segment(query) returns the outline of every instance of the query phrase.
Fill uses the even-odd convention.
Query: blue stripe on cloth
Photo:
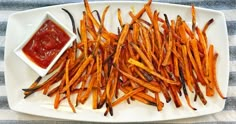
[[[7,22],[5,21],[0,21],[0,36],[5,36],[6,29],[7,25]]]
[[[228,97],[226,100],[226,101],[225,105],[224,110],[236,110],[236,97]]]
[[[236,33],[236,21],[227,21],[226,23],[227,25],[228,35],[235,35]],[[236,4],[235,5],[236,7]],[[236,14],[236,13],[235,12],[235,14]]]
[[[5,85],[5,81],[4,72],[0,72],[0,86]],[[1,91],[0,90],[0,92],[1,92]]]
[[[54,5],[59,4],[75,2],[80,2],[83,0],[55,0],[53,1],[43,0],[37,1],[39,0],[15,0],[13,1],[2,1],[0,5],[0,10],[22,10],[36,8],[41,7]],[[194,4],[195,6],[207,8],[219,10],[231,9],[235,9],[236,7],[236,1],[234,0],[217,0],[211,1],[213,0],[201,1],[203,0],[195,1],[186,1],[166,0],[153,0],[153,1],[173,3],[177,4],[188,5]],[[139,1],[146,1],[144,0],[136,0]],[[88,0],[91,1],[96,1],[94,0]],[[103,1],[101,0],[95,0],[98,1]]]
[[[229,47],[230,61],[236,60],[236,46],[231,46]]]
[[[236,86],[236,72],[230,72],[229,77],[229,86]]]
[[[0,47],[0,61],[4,60],[4,48],[6,47]]]
[[[54,5],[59,4],[65,3],[61,0],[55,0],[51,1],[47,0],[39,0],[41,1],[35,0],[9,0],[11,1],[6,0],[5,1],[1,1],[0,8],[0,10],[23,10],[36,8],[41,7]]]
[[[10,109],[8,104],[7,97],[5,96],[0,96],[0,109]]]

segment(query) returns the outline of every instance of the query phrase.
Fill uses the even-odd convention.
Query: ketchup
[[[39,66],[43,68],[47,68],[47,67],[55,57],[69,40],[70,38],[62,29],[53,22],[50,20],[48,20],[44,22],[44,23],[37,31],[30,40],[23,48],[23,51],[26,55],[32,61]]]

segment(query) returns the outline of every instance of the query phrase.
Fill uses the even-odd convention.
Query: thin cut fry
[[[122,9],[118,8],[118,20],[120,24],[120,26],[123,26],[123,21],[121,15],[121,10]]]
[[[156,87],[144,81],[134,77],[123,71],[118,69],[120,73],[121,73],[127,77],[128,78],[134,81],[140,85],[149,89],[155,92],[160,92],[160,88],[158,87]]]
[[[210,79],[209,84],[206,88],[206,95],[209,96],[213,96],[214,94],[215,83],[213,77],[213,68],[214,54],[214,49],[213,45],[210,45],[208,54],[209,62],[209,81]]]
[[[169,26],[168,40],[168,46],[167,51],[165,56],[165,60],[164,58],[162,65],[165,66],[168,64],[170,58],[172,51],[171,53],[173,41],[171,28]],[[166,17],[167,19],[167,16]],[[167,20],[168,22],[168,19]]]
[[[131,42],[130,43],[132,46],[140,56],[145,63],[149,68],[150,70],[154,70],[154,69],[153,65],[145,55],[140,49],[138,46]]]
[[[155,93],[155,97],[157,106],[157,110],[160,111],[161,111],[164,106],[164,104],[160,101],[159,94],[157,93]]]
[[[188,62],[189,64],[187,57],[187,49],[185,45],[182,46],[182,50],[184,61],[184,67],[186,80],[188,87],[191,92],[193,92],[193,88],[192,84],[189,70],[189,67]]]
[[[128,33],[129,26],[130,25],[126,24],[123,29],[119,40],[118,43],[116,50],[116,52],[114,56],[113,63],[118,64],[118,59],[120,55],[120,50],[121,52],[122,45],[125,41],[125,39]]]
[[[177,82],[168,79],[155,72],[151,70],[141,63],[131,58],[128,60],[129,63],[137,66],[145,70],[158,78],[171,84],[179,85],[176,83]]]
[[[196,27],[196,30],[199,38],[200,44],[203,49],[205,63],[204,66],[204,68],[203,68],[205,76],[208,76],[209,68],[209,64],[207,54],[207,45],[203,36],[202,33],[198,27]]]
[[[67,60],[65,71],[65,75],[66,85],[69,85],[69,66],[70,60]],[[76,113],[76,111],[71,101],[70,96],[70,91],[71,90],[67,89],[66,94],[68,101],[69,104],[73,112]]]
[[[216,70],[216,61],[218,56],[217,52],[214,56],[213,67],[213,81],[215,84],[216,90],[222,99],[226,99],[226,98],[221,91],[219,85],[217,81]]]
[[[144,89],[145,88],[141,87],[136,89],[132,91],[131,91],[120,98],[116,100],[116,101],[112,103],[112,106],[116,106],[117,105],[121,102],[127,99],[135,94],[137,94],[139,92],[143,91]]]
[[[69,89],[70,86],[74,84],[73,83],[77,80],[78,76],[79,78],[80,76],[83,72],[84,70],[92,59],[93,59],[91,54],[83,63],[79,69],[76,73],[74,77],[70,80],[68,85],[66,87],[65,86],[61,92],[62,93]]]

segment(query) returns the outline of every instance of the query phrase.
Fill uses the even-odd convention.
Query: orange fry
[[[120,73],[121,73],[127,77],[128,78],[134,81],[140,85],[149,89],[155,92],[160,92],[160,88],[158,87],[156,87],[151,84],[149,84],[149,83],[135,77],[134,77],[131,75],[119,69],[118,69]]]
[[[213,64],[213,69],[212,67],[213,71],[213,81],[215,84],[216,90],[222,99],[226,99],[226,98],[221,91],[217,80],[216,67],[216,61],[218,56],[217,52],[215,55],[214,53],[214,57],[213,61],[214,59]]]
[[[215,83],[213,77],[213,68],[214,54],[214,49],[213,45],[210,45],[208,54],[209,62],[209,81],[210,79],[209,84],[206,88],[206,95],[209,96],[213,96],[214,95],[214,91],[215,85],[214,87]]]
[[[162,80],[167,82],[168,83],[177,85],[179,84],[174,81],[168,79],[153,71],[148,68],[143,64],[131,58],[128,60],[129,63],[141,68],[145,70],[158,78]]]
[[[117,13],[118,11],[118,20],[120,24],[120,26],[123,26],[123,21],[121,15],[121,9],[119,7]]]
[[[136,51],[140,56],[145,63],[148,67],[150,70],[154,70],[153,64],[152,64],[142,51],[138,46],[131,42],[130,43],[131,45]]]
[[[138,87],[140,88],[134,89],[134,90],[129,92],[120,98],[116,100],[116,101],[112,103],[112,106],[116,106],[117,105],[121,102],[127,99],[135,94],[136,94],[144,90],[144,88],[142,87]]]
[[[76,73],[74,77],[70,80],[68,85],[66,87],[65,86],[61,92],[62,93],[69,89],[72,84],[73,86],[73,84],[78,78],[79,77],[80,77],[84,70],[93,58],[92,59],[92,55],[90,55],[83,63],[79,69]]]
[[[69,85],[69,66],[70,60],[67,60],[66,65],[65,71],[65,75],[66,85]],[[73,105],[70,98],[70,91],[71,90],[67,89],[66,94],[68,102],[73,112],[76,113],[75,107]]]
[[[126,24],[123,29],[120,37],[118,43],[116,50],[116,52],[114,56],[113,63],[118,64],[118,58],[119,58],[122,46],[125,41],[125,39],[128,33],[129,27],[129,26],[130,25]]]
[[[191,92],[193,92],[193,88],[190,75],[188,62],[187,53],[187,49],[185,45],[183,45],[182,48],[182,52],[184,60],[184,68],[186,80],[188,87]]]

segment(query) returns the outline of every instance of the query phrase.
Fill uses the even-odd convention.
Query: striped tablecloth
[[[200,7],[212,9],[221,11],[225,14],[229,38],[230,66],[230,72],[228,92],[227,96],[228,96],[225,107],[223,111],[215,114],[192,118],[176,120],[171,121],[167,121],[167,123],[236,123],[236,0],[157,0],[160,2],[166,2],[186,5],[190,5],[193,3],[195,6]],[[9,15],[18,11],[41,7],[73,2],[81,2],[81,0],[50,0],[52,1],[46,0],[0,0],[0,124],[16,124],[14,123],[21,124],[30,123],[47,124],[51,124],[51,123],[55,124],[70,123],[70,124],[75,123],[79,123],[79,122],[60,120],[58,120],[30,115],[15,112],[9,109],[5,87],[4,72],[4,56],[5,34],[6,30],[7,22]],[[83,123],[89,123],[87,122],[80,122]]]

